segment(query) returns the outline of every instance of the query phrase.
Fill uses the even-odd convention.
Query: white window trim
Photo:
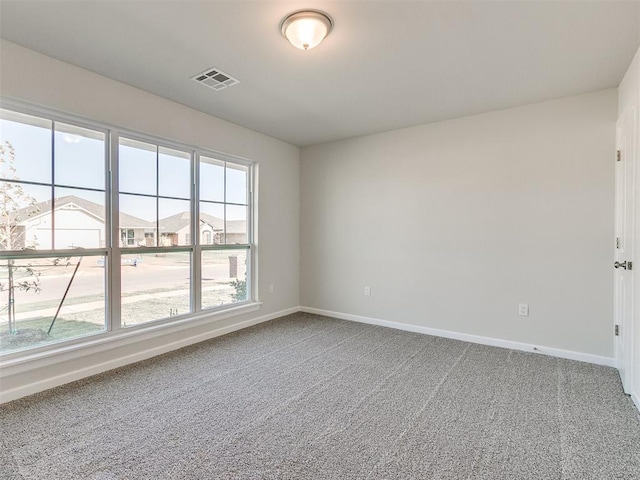
[[[204,311],[197,315],[185,315],[139,325],[114,332],[103,332],[45,346],[4,354],[0,360],[0,370],[12,375],[42,367],[50,366],[53,362],[58,363],[105,351],[114,349],[137,342],[145,341],[161,336],[168,335],[207,324],[215,323],[226,319],[256,311],[261,308],[262,302],[232,303],[232,307],[217,311]]]
[[[29,364],[30,370],[39,359],[46,361],[61,354],[65,360],[93,353],[92,349],[99,345],[104,345],[101,351],[171,333],[258,310],[262,304],[257,297],[257,245],[255,236],[257,217],[254,203],[258,163],[240,156],[190,145],[149,134],[145,134],[49,108],[35,105],[19,100],[3,97],[0,100],[0,108],[98,131],[105,133],[106,177],[105,210],[105,228],[110,234],[105,248],[96,249],[104,253],[110,264],[106,274],[105,330],[93,334],[8,352],[0,353],[0,370],[11,368],[12,374],[16,365]],[[118,149],[120,136],[167,148],[191,153],[191,172],[192,188],[191,201],[192,219],[191,245],[168,248],[190,251],[192,255],[191,288],[191,298],[192,312],[177,316],[153,320],[124,328],[120,324],[120,254],[142,251],[137,248],[121,247],[121,230],[118,224],[118,216],[111,213],[118,210]],[[242,244],[240,248],[248,249],[247,301],[227,304],[219,307],[202,309],[200,299],[201,293],[200,260],[195,261],[196,255],[201,259],[202,245],[198,233],[198,223],[199,198],[197,172],[200,155],[249,167],[248,174],[248,219],[247,244]],[[34,251],[0,252],[9,255],[16,254],[43,256],[50,251]],[[206,250],[232,249],[235,245],[208,245]],[[55,255],[66,251],[54,250]],[[153,247],[154,251],[164,247]]]

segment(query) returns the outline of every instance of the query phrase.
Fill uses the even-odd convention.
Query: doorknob
[[[621,268],[627,270],[627,269],[630,270],[632,269],[632,262],[626,262],[628,261],[620,262],[616,261],[614,264],[614,266],[616,269]]]

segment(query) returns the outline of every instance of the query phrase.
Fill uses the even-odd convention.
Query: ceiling
[[[381,1],[136,1],[102,0],[80,1],[26,1],[0,0],[0,34],[2,38],[298,146],[303,146],[447,119],[618,86],[640,42],[640,2],[603,2]],[[284,15],[304,7],[324,10],[332,16],[336,27],[320,46],[307,52],[295,49],[281,37],[278,26]],[[214,65],[241,82],[223,91],[214,91],[189,79]]]

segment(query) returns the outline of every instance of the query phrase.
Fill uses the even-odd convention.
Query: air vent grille
[[[217,68],[213,67],[191,78],[194,79],[193,80],[215,90],[222,90],[238,83],[240,81]]]

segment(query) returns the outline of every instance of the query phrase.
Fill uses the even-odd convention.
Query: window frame
[[[195,190],[194,216],[196,221],[192,223],[193,230],[191,238],[195,238],[196,254],[199,258],[197,275],[196,302],[198,306],[198,312],[205,311],[213,312],[224,309],[227,305],[237,305],[254,301],[255,284],[254,279],[255,266],[254,219],[254,186],[255,164],[245,161],[237,161],[238,157],[227,154],[201,149],[194,157],[194,179],[193,186]],[[202,251],[238,250],[247,249],[247,272],[246,276],[247,300],[240,302],[214,307],[202,308],[202,276],[200,268],[202,264]],[[211,237],[212,243],[204,245],[199,233],[200,205],[201,201],[200,188],[200,166],[202,157],[225,162],[225,177],[224,182],[225,196],[222,203],[225,209],[224,226],[224,243],[216,244],[213,233]],[[238,205],[226,200],[226,163],[240,164],[247,167],[247,244],[227,244],[226,233],[226,205]]]
[[[0,353],[0,362],[29,357],[51,354],[75,347],[86,347],[112,339],[139,335],[192,322],[197,323],[204,318],[218,317],[223,318],[255,310],[261,305],[257,297],[257,265],[255,237],[254,194],[258,162],[234,155],[191,145],[148,134],[138,132],[106,123],[90,120],[46,107],[36,106],[20,101],[0,97],[0,108],[52,121],[52,132],[56,122],[100,132],[105,135],[105,247],[81,250],[87,256],[102,255],[105,259],[105,330],[91,334],[60,341]],[[190,153],[191,198],[190,245],[160,246],[160,238],[155,239],[157,246],[149,247],[145,246],[135,247],[121,245],[121,231],[119,221],[119,180],[118,173],[119,159],[118,150],[121,137],[155,145],[159,148],[166,148]],[[200,155],[247,167],[247,243],[237,245],[215,244],[207,245],[205,250],[247,249],[247,297],[245,301],[225,304],[214,308],[202,308],[201,302],[202,286],[201,270],[202,244],[199,232],[199,163]],[[158,253],[163,252],[191,252],[190,281],[190,312],[174,316],[151,320],[124,328],[121,324],[121,256],[134,253]],[[78,249],[45,249],[0,251],[0,259],[11,258],[38,258],[50,256],[78,256]],[[55,190],[55,179],[52,179],[51,188]]]

